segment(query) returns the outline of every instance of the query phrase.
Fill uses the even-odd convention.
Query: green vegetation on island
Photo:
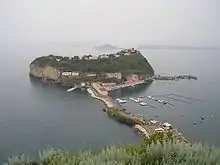
[[[157,133],[149,136],[144,139],[140,146],[135,146],[132,145],[128,146],[114,146],[108,147],[98,152],[89,151],[87,150],[76,153],[69,151],[50,149],[43,151],[36,160],[29,158],[24,155],[20,157],[13,157],[9,159],[4,165],[220,165],[220,149],[212,147],[213,148],[199,144],[188,144],[174,141],[171,135],[167,136],[171,138],[164,140],[163,137],[166,136],[162,133]]]
[[[86,55],[80,58],[79,56],[69,57],[64,57],[52,55],[40,57],[35,59],[30,65],[31,70],[34,70],[36,67],[41,68],[51,67],[57,70],[64,78],[68,77],[69,81],[71,79],[77,80],[76,79],[88,81],[106,81],[106,73],[114,73],[107,76],[111,79],[116,79],[122,81],[128,75],[136,74],[142,79],[155,74],[153,69],[145,57],[141,53],[140,51],[133,49],[126,49],[112,54],[103,54],[98,56]],[[30,75],[36,76],[34,72],[30,71]],[[40,77],[39,75],[35,77]]]

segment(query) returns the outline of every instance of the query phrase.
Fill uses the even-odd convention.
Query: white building
[[[79,76],[79,72],[62,72],[62,76]]]
[[[155,120],[150,120],[151,125],[152,124],[156,124],[158,122]]]
[[[86,74],[88,77],[96,77],[96,74],[94,73],[90,73]]]
[[[164,124],[163,122],[163,126],[167,129],[169,129],[173,126],[169,123],[165,122]]]
[[[162,128],[156,128],[155,131],[158,132],[164,132],[164,129]]]
[[[62,72],[62,76],[71,76],[72,72]]]
[[[86,84],[83,82],[81,84],[82,87],[85,87]]]
[[[129,53],[129,49],[124,49],[123,52],[125,53]]]
[[[116,59],[117,58],[121,56],[119,54],[115,54]]]
[[[90,60],[95,60],[99,58],[96,56],[91,56],[87,59]]]
[[[122,74],[120,72],[116,72],[114,73],[106,73],[107,78],[111,78],[122,79]]]
[[[136,51],[133,47],[130,51],[132,53],[136,53],[137,51],[137,49]]]
[[[101,59],[105,59],[109,58],[109,56],[105,54],[103,54],[98,57]]]
[[[79,72],[71,72],[71,75],[74,76],[79,76]]]

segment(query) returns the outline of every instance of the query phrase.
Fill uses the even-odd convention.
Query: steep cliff
[[[33,64],[31,64],[30,67],[30,73],[29,71],[30,76],[33,76],[39,78],[46,78],[51,80],[55,80],[55,81],[59,80],[60,74],[61,72],[57,69],[53,67],[49,66],[41,66]]]

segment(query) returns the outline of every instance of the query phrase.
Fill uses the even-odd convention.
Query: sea
[[[90,97],[86,91],[80,89],[72,92],[67,92],[66,88],[62,88],[54,85],[44,85],[36,81],[31,80],[28,75],[30,62],[37,57],[52,54],[64,56],[81,56],[85,54],[98,54],[106,52],[104,51],[95,50],[92,46],[72,45],[68,44],[30,45],[26,46],[5,46],[0,48],[1,58],[0,73],[1,77],[0,86],[0,162],[4,162],[8,157],[25,154],[33,158],[41,151],[48,148],[65,149],[73,151],[77,151],[86,149],[97,150],[110,145],[125,145],[129,144],[138,145],[141,141],[141,137],[135,133],[132,129],[111,119],[102,111],[103,105],[101,102]],[[219,50],[141,50],[142,54],[146,57],[154,69],[156,74],[166,75],[189,74],[198,76],[198,80],[162,81],[155,81],[147,85],[115,91],[111,94],[113,98],[143,97],[145,102],[148,102],[152,106],[142,106],[129,100],[122,106],[135,113],[142,114],[147,118],[170,123],[176,128],[180,130],[189,141],[202,143],[215,146],[220,147],[220,133],[219,129],[220,123],[220,88],[219,84],[220,80]],[[168,101],[171,105],[162,105],[146,98],[144,98],[148,95]],[[204,120],[200,119],[204,116]]]

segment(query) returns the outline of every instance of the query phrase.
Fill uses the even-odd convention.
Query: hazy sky
[[[220,0],[0,0],[0,43],[35,43],[58,42],[73,42],[96,41],[100,41],[104,43],[110,43],[117,44],[126,43],[169,44],[194,45],[220,45]]]

